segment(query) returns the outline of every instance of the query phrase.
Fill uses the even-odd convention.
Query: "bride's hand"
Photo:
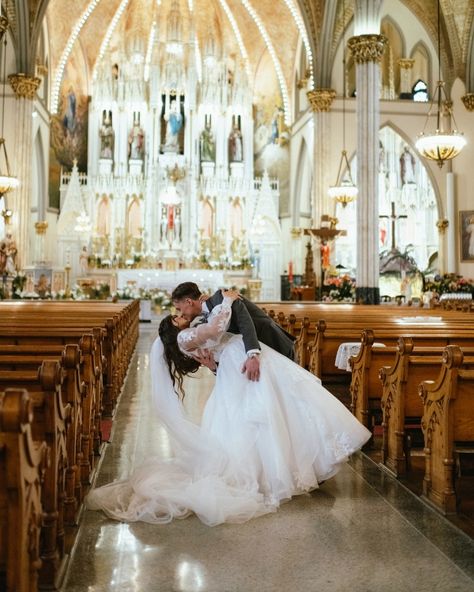
[[[231,289],[229,290],[222,289],[221,292],[224,298],[230,298],[232,302],[238,299],[242,298],[239,292],[236,290]]]

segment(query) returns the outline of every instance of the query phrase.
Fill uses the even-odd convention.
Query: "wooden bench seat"
[[[434,380],[421,383],[419,392],[424,404],[422,425],[425,441],[425,475],[423,485],[423,495],[432,505],[445,514],[456,513],[457,501],[455,485],[456,450],[457,445],[474,449],[474,370],[465,367],[462,349],[456,346],[448,346],[445,350],[439,375]]]
[[[380,377],[382,385],[382,395],[381,404],[383,415],[383,431],[382,464],[396,476],[400,476],[410,469],[410,446],[407,436],[407,432],[419,428],[421,434],[421,420],[423,413],[423,402],[419,395],[419,386],[421,382],[428,380],[434,380],[440,372],[444,351],[444,347],[415,347],[416,340],[401,336],[392,365],[380,368]],[[474,347],[463,348],[465,365],[474,366]]]
[[[0,589],[9,592],[33,592],[37,591],[38,571],[41,565],[40,554],[40,532],[43,509],[41,500],[43,476],[48,460],[48,449],[45,442],[35,442],[32,435],[31,424],[33,420],[33,403],[26,391],[17,389],[8,389],[4,392],[0,392]]]

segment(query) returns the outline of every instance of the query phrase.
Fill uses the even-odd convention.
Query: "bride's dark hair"
[[[196,372],[200,368],[200,363],[195,359],[184,354],[179,348],[177,341],[177,336],[180,330],[172,323],[173,315],[169,315],[161,321],[159,328],[159,335],[164,347],[164,355],[175,390],[177,394],[184,398],[183,381],[185,375]]]

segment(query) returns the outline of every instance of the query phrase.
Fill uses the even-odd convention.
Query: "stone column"
[[[33,264],[38,265],[46,265],[45,248],[45,239],[46,231],[48,227],[48,221],[39,221],[35,223],[36,237],[35,248],[35,252],[33,255]]]
[[[470,92],[460,98],[463,102],[466,109],[471,112],[474,111],[474,93]]]
[[[312,207],[312,227],[319,227],[322,214],[333,215],[333,206],[328,196],[328,190],[330,183],[327,164],[330,160],[330,123],[329,114],[332,103],[336,95],[336,91],[328,88],[321,88],[308,91],[307,96],[313,112],[313,124],[314,128],[313,139],[313,184]],[[314,257],[316,278],[321,278],[319,244],[312,246],[318,250]]]
[[[30,262],[28,234],[28,227],[30,216],[31,179],[32,161],[32,124],[33,102],[41,79],[21,73],[8,75],[8,79],[17,98],[16,139],[15,164],[15,172],[20,183],[18,189],[9,196],[9,204],[14,213],[14,233],[18,247],[18,255],[17,264],[20,269]]]
[[[402,58],[398,60],[398,64],[400,68],[400,88],[399,99],[413,99],[412,90],[412,71],[415,61],[414,59]]]
[[[439,219],[436,224],[439,234],[439,250],[438,248],[439,257],[438,266],[440,275],[447,273],[446,266],[446,258],[445,254],[446,250],[446,231],[450,225],[449,221],[446,219]]]
[[[455,234],[456,220],[455,192],[454,173],[450,170],[446,175],[446,217],[449,223],[447,226],[446,249],[446,262],[445,273],[457,273],[456,256],[456,245],[457,243]]]
[[[379,280],[379,243],[378,230],[379,224],[378,209],[379,111],[380,63],[387,40],[383,35],[371,34],[363,34],[349,39],[348,46],[356,64],[357,118],[357,181],[359,197],[357,201],[357,259],[356,296],[357,300],[369,304],[376,304],[380,303]]]

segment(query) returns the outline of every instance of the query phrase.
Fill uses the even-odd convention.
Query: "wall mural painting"
[[[68,171],[72,169],[74,159],[77,159],[79,171],[87,172],[87,144],[88,122],[88,98],[82,89],[86,88],[85,80],[85,68],[76,67],[77,59],[72,58],[69,63],[64,75],[61,91],[58,114],[52,116],[51,121],[49,192],[49,206],[53,208],[59,208],[59,199],[60,175],[61,167]]]

